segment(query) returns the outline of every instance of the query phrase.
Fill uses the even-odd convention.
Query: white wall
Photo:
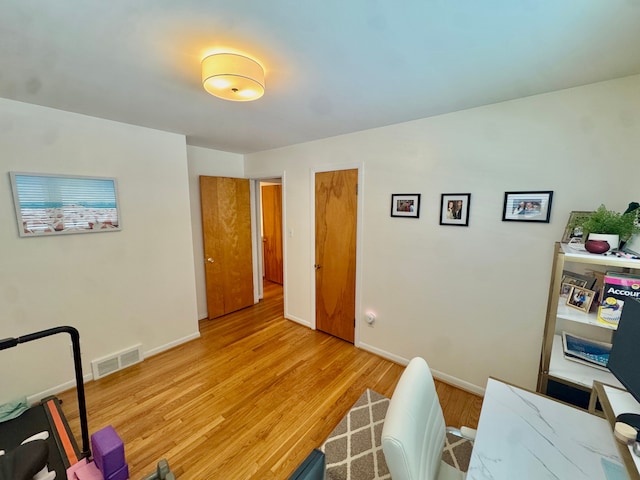
[[[638,177],[640,170],[640,75],[621,79],[312,142],[245,156],[245,175],[255,177],[273,169],[285,172],[286,225],[296,232],[287,242],[287,284],[286,313],[311,322],[312,264],[310,171],[328,166],[364,162],[364,183],[360,190],[360,201],[364,201],[363,242],[357,336],[360,346],[401,362],[417,355],[424,356],[439,377],[474,391],[481,391],[490,375],[535,389],[554,242],[561,238],[570,210],[593,210],[601,203],[620,211],[639,198]],[[550,224],[501,222],[504,191],[554,190]],[[470,227],[439,226],[440,193],[466,193],[471,192]],[[422,206],[419,220],[389,217],[391,193],[422,193]],[[361,318],[369,309],[377,314],[377,322],[370,328]]]
[[[186,145],[182,136],[7,100],[0,100],[0,286],[0,338],[18,336],[60,325],[72,325],[80,331],[85,375],[91,372],[90,361],[141,342],[146,356],[198,336]],[[122,231],[116,232],[24,238],[19,238],[8,171],[16,171],[113,177],[118,181]],[[0,352],[3,368],[0,401],[71,386],[73,371],[67,335],[42,340]]]
[[[237,178],[242,178],[244,173],[243,156],[238,154],[191,146],[187,146],[191,214],[192,222],[192,237],[194,257],[194,264],[196,280],[197,310],[199,319],[207,318],[207,309],[202,230],[202,222],[200,204],[199,176],[217,176]]]

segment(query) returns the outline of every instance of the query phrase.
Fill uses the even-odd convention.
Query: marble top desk
[[[633,413],[640,414],[640,404],[633,397],[630,393],[625,390],[596,381],[594,381],[589,408],[590,411],[596,412],[595,407],[596,400],[600,401],[605,418],[609,421],[612,430],[615,423],[616,416],[622,413]],[[632,453],[632,447],[617,443],[618,448],[622,458],[625,463],[630,476],[632,480],[640,480],[640,457]]]
[[[487,385],[471,459],[466,480],[506,480],[521,479],[540,480],[545,479],[568,480],[592,479],[613,480],[627,479],[626,470],[622,463],[610,425],[605,419],[556,401],[549,398],[490,378]]]

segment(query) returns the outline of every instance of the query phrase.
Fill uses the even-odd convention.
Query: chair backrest
[[[382,431],[382,447],[387,464],[393,480],[432,480],[436,478],[440,467],[442,452],[444,446],[446,430],[444,418],[430,370],[424,359],[417,357],[412,359],[400,378],[390,402]]]

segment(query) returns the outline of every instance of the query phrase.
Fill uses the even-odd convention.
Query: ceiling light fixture
[[[255,100],[263,96],[265,88],[264,71],[261,65],[255,61],[243,55],[227,53],[220,53],[205,57],[202,61],[202,81],[204,89],[209,93],[220,98],[235,101],[248,101]]]

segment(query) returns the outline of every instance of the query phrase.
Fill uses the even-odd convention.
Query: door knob
[[[207,262],[212,263],[214,263],[214,259],[210,257],[208,259],[207,257]]]
[[[319,270],[321,267],[322,266],[318,264],[314,264],[314,268],[315,270]]]

